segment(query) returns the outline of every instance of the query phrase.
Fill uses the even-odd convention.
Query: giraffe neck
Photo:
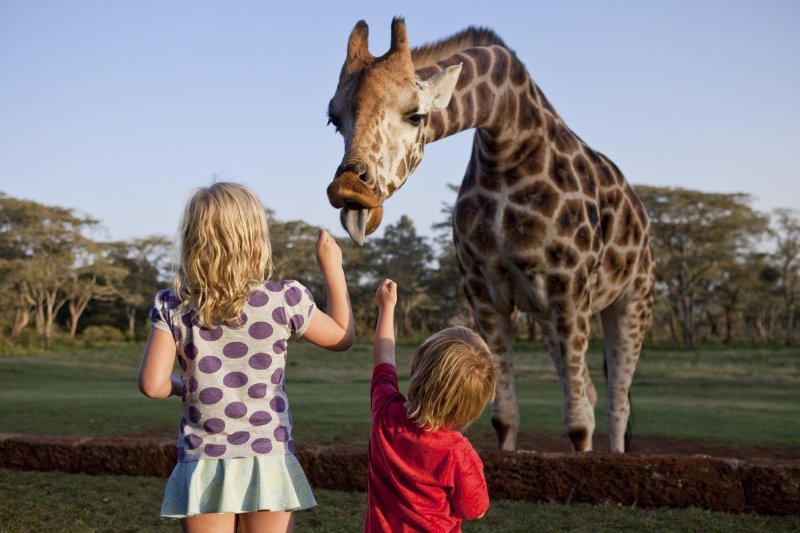
[[[417,74],[422,80],[451,65],[462,63],[461,75],[448,107],[444,110],[432,112],[424,131],[425,143],[430,143],[461,131],[477,128],[476,142],[484,160],[500,167],[513,166],[529,154],[515,153],[524,137],[526,146],[538,145],[545,135],[545,116],[559,122],[558,116],[544,96],[530,78],[524,66],[512,52],[503,46],[495,44],[468,48],[440,59],[434,64],[417,70]]]

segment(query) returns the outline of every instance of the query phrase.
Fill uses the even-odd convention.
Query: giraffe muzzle
[[[383,202],[379,195],[364,182],[355,172],[349,171],[345,171],[338,175],[328,187],[327,194],[330,202],[333,207],[338,208],[349,207],[376,208],[381,206]]]
[[[333,207],[341,209],[340,218],[342,225],[353,241],[359,246],[363,245],[366,236],[374,232],[379,226],[382,219],[383,211],[382,205],[383,201],[377,193],[364,183],[357,173],[350,171],[344,171],[336,177],[327,190],[329,201]]]

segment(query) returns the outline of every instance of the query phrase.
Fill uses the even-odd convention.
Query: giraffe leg
[[[497,382],[495,398],[492,405],[492,423],[497,435],[498,445],[501,450],[515,451],[516,443],[519,424],[519,415],[515,389],[515,384],[513,362],[513,341],[510,315],[502,314],[489,305],[479,305],[474,305],[474,315],[481,335],[500,360],[497,370]]]
[[[604,348],[607,373],[606,422],[610,439],[610,449],[614,452],[626,452],[626,435],[630,414],[630,405],[629,392],[645,334],[651,319],[652,292],[644,290],[635,295],[624,297],[601,312],[604,334]]]
[[[563,396],[562,418],[574,450],[583,452],[592,450],[592,437],[595,427],[594,405],[598,396],[589,375],[585,357],[588,346],[589,318],[588,313],[562,313],[552,320],[540,322],[547,344],[562,386]]]

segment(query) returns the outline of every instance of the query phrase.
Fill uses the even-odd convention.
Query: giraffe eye
[[[328,120],[327,125],[331,125],[332,124],[335,128],[336,133],[341,133],[340,128],[340,124],[337,118],[330,116]]]
[[[408,122],[414,126],[418,126],[426,120],[429,114],[412,114],[407,117]]]

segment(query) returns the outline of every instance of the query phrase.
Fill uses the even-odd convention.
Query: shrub
[[[87,347],[95,346],[99,344],[108,343],[125,342],[125,336],[123,332],[117,328],[106,325],[101,326],[91,325],[84,329],[80,337]]]

